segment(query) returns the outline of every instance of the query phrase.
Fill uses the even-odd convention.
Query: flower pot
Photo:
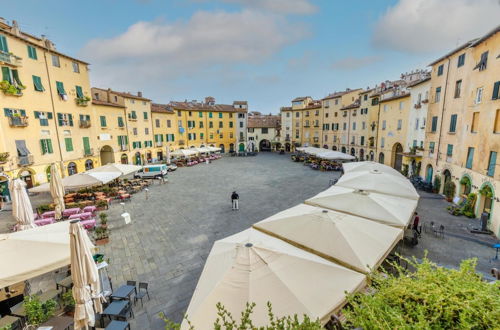
[[[100,239],[96,239],[96,245],[104,245],[109,243],[109,238],[102,238]]]

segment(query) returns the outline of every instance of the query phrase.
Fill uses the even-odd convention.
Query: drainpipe
[[[380,125],[380,109],[381,111],[380,97],[378,100],[378,107],[377,118],[376,131],[375,146],[375,151],[374,160],[376,155],[377,157],[378,152],[378,140]]]
[[[44,50],[44,59],[47,76],[48,82],[49,92],[51,100],[52,112],[54,120],[57,141],[59,153],[60,161],[60,168],[62,176],[63,177],[65,177],[64,165],[63,161],[63,157],[61,148],[61,144],[59,132],[57,119],[57,115],[55,109],[54,97],[52,91],[52,84],[48,67],[47,54],[46,50],[45,52]]]
[[[441,114],[441,119],[438,138],[438,142],[436,160],[436,171],[438,165],[440,154],[440,145],[442,134],[442,129],[443,125],[445,108],[446,98],[449,74],[450,62],[450,58],[448,58],[447,72],[443,94],[443,98],[442,100],[443,102]]]

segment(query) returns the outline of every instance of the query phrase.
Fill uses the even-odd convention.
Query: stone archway
[[[230,143],[229,148],[229,152],[232,153],[235,151],[234,148],[234,143]]]
[[[364,159],[364,149],[360,149],[359,152],[359,158],[362,162]]]
[[[477,209],[477,216],[481,217],[482,213],[487,213],[489,219],[491,219],[491,215],[493,211],[494,204],[493,202],[495,197],[494,194],[494,190],[489,182],[485,182],[479,190],[479,201]]]
[[[343,146],[341,149],[341,151],[342,153],[346,153],[346,147]]]
[[[127,154],[122,154],[121,157],[121,164],[128,164],[128,158]]]
[[[385,162],[385,157],[383,152],[380,152],[379,155],[379,163],[384,164]]]
[[[465,174],[461,179],[459,183],[460,183],[459,190],[459,195],[463,195],[465,197],[471,193],[472,185],[472,181],[469,175]]]
[[[115,161],[114,156],[114,152],[111,146],[107,145],[105,146],[103,146],[100,150],[100,155],[101,165],[105,165],[110,163],[114,163]]]
[[[352,156],[355,156],[355,149],[353,148],[351,148],[350,153]]]
[[[324,149],[328,149],[328,145],[324,144],[323,147]]]
[[[94,167],[93,161],[91,159],[87,159],[85,162],[85,170],[87,171],[93,169]]]
[[[446,168],[443,172],[443,187],[448,181],[449,183],[452,179],[452,176],[450,171],[447,169]]]
[[[142,161],[140,152],[136,152],[134,155],[134,164],[137,165],[142,165]]]
[[[402,168],[402,163],[403,157],[402,152],[403,154],[403,148],[401,144],[396,142],[393,146],[392,151],[392,160],[391,164],[393,168],[401,172]]]
[[[332,149],[333,151],[337,151],[337,146],[332,146]]]
[[[370,161],[374,161],[374,152],[372,151],[371,150],[369,154],[370,160]]]
[[[225,153],[225,148],[224,144],[220,144],[219,147],[221,149],[220,153]]]
[[[259,150],[260,152],[265,151],[271,151],[271,144],[269,140],[265,139],[264,139],[259,142]]]

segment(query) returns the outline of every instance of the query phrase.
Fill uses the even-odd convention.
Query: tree
[[[477,329],[498,328],[500,324],[500,281],[491,284],[483,280],[481,275],[475,272],[476,259],[464,260],[461,264],[459,269],[449,269],[437,266],[425,257],[420,264],[413,260],[405,259],[415,271],[410,272],[397,265],[393,265],[396,269],[395,275],[384,273],[376,273],[372,275],[371,282],[370,294],[358,293],[348,296],[348,300],[350,307],[344,310],[348,325],[368,329]]]

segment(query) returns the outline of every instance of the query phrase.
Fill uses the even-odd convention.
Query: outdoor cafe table
[[[106,307],[106,308],[102,313],[102,315],[106,315],[110,317],[111,318],[120,316],[120,315],[130,302],[125,300],[117,300],[119,301],[114,301]]]
[[[34,221],[37,226],[45,226],[43,225],[53,224],[55,222],[54,218],[44,218],[42,219],[36,220]]]
[[[44,303],[51,299],[55,299],[60,293],[61,292],[55,289],[54,289],[43,293],[39,295],[37,295],[41,303]],[[25,310],[24,303],[23,303],[19,305],[19,307],[13,310],[11,308],[11,314],[16,315],[14,316],[24,317],[26,316],[26,312]]]
[[[63,211],[63,215],[64,217],[68,217],[72,215],[77,214],[81,212],[81,209],[79,208],[69,208],[71,209],[67,209]]]
[[[90,212],[85,212],[81,213],[75,214],[69,216],[70,221],[71,220],[76,219],[87,220],[91,218],[93,214]]]
[[[13,329],[17,328],[15,326],[17,322],[18,325],[21,321],[22,320],[18,317],[9,315],[3,316],[5,317],[0,318],[0,329]]]
[[[136,291],[136,287],[135,286],[127,285],[123,285],[120,287],[111,294],[111,299],[122,300],[127,299],[128,301],[133,291]]]
[[[57,282],[56,283],[56,288],[62,287],[68,290],[72,288],[73,284],[73,281],[71,276],[69,276]]]
[[[130,329],[130,325],[128,322],[124,321],[122,321],[112,320],[105,329],[110,330],[121,330]]]
[[[55,218],[55,211],[48,211],[44,212],[41,216],[43,218]]]
[[[39,325],[41,326],[39,327],[47,327],[51,329],[52,330],[63,330],[70,329],[70,327],[74,324],[74,320],[73,317],[66,316],[62,315],[63,316],[53,317],[44,323]]]

